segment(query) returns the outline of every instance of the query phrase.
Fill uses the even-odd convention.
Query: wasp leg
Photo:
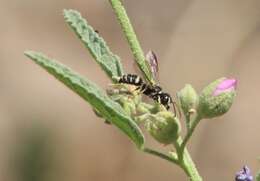
[[[139,86],[134,90],[137,91],[138,89],[138,94],[144,94],[150,97],[152,96],[150,94],[149,96],[148,93],[149,91],[149,95],[151,91],[151,87],[150,86],[146,84],[143,84]]]
[[[114,88],[114,89],[118,89],[125,88],[125,85],[120,83],[111,83],[109,84],[108,85],[108,86]]]
[[[133,88],[128,91],[134,95],[138,95],[142,94],[144,90],[143,91],[142,86],[128,85]]]
[[[121,84],[109,84],[109,88],[110,87],[112,88],[107,89],[107,93],[110,95],[117,94],[125,94],[130,95],[131,93],[126,86],[127,85]]]
[[[138,95],[142,94],[141,87],[139,86],[135,88],[132,92],[134,94]]]

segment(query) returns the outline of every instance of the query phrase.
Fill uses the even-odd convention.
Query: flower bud
[[[234,79],[220,78],[210,84],[205,88],[203,90],[200,96],[199,103],[199,113],[202,118],[211,118],[223,115],[225,113],[229,110],[233,102],[236,93],[235,91],[237,83],[237,80]]]
[[[190,110],[196,110],[199,103],[199,97],[196,92],[194,88],[189,84],[188,84],[177,94],[180,102],[181,107],[185,115],[189,114]]]
[[[154,115],[151,115],[149,121],[146,122],[145,127],[150,134],[159,142],[167,145],[176,141],[179,136],[181,126],[180,125],[178,118],[174,116],[171,112],[165,111],[161,112],[160,112]]]

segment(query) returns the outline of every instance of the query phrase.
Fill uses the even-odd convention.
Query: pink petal
[[[235,79],[227,79],[223,80],[221,83],[220,82],[217,86],[214,92],[213,93],[214,96],[216,96],[222,93],[222,92],[226,92],[231,91],[236,89],[237,85],[237,80]]]

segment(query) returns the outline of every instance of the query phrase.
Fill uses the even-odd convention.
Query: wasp
[[[171,103],[173,106],[173,107],[175,115],[176,115],[176,104],[173,100],[170,94],[167,93],[162,91],[162,88],[158,85],[152,85],[145,82],[143,80],[140,76],[133,74],[126,74],[119,77],[117,79],[118,83],[127,84],[136,86],[136,89],[134,90],[138,90],[145,95],[157,102],[161,104],[168,110],[169,110]],[[149,65],[150,65],[151,71],[154,77],[154,79],[157,74],[159,69],[157,57],[153,51],[149,51],[146,56],[146,59]]]
[[[173,104],[173,101],[170,95],[170,94],[163,92],[161,87],[158,85],[152,85],[145,83],[141,77],[137,75],[133,74],[126,74],[118,78],[118,83],[128,84],[133,85],[137,87],[135,90],[138,90],[145,95],[151,98],[155,101],[163,105],[167,110],[170,108],[170,104]]]

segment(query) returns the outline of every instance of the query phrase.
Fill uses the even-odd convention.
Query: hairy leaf
[[[134,121],[128,116],[126,114],[122,108],[119,104],[111,100],[98,86],[86,79],[85,79],[67,67],[58,62],[47,57],[40,53],[35,52],[31,51],[26,51],[25,55],[32,59],[32,60],[50,73],[72,90],[84,99],[95,109],[107,120],[111,122],[131,138],[132,141],[140,148],[142,148],[144,143],[144,139],[143,135],[141,131]]]
[[[123,73],[123,69],[119,57],[111,52],[105,41],[99,36],[98,32],[93,29],[81,15],[80,13],[74,10],[64,10],[64,17],[66,21],[69,25],[72,28],[83,43],[88,49],[96,61],[112,80],[113,75],[114,76],[121,76]]]

